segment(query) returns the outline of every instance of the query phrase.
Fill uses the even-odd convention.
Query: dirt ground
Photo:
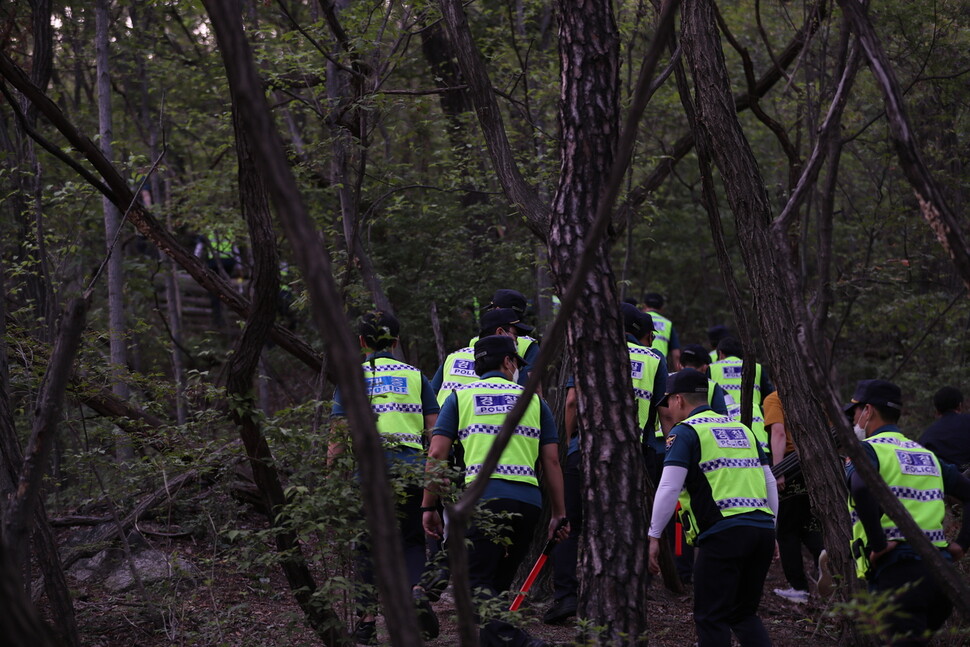
[[[278,568],[266,567],[261,573],[241,572],[237,565],[210,553],[206,547],[187,540],[172,540],[165,544],[156,541],[156,547],[204,565],[195,584],[150,589],[151,606],[135,593],[111,595],[99,585],[72,582],[76,595],[76,608],[83,644],[92,647],[157,647],[175,645],[211,645],[215,647],[286,646],[320,645],[314,635],[302,624],[300,612]],[[793,604],[770,593],[774,587],[786,587],[777,562],[770,571],[760,612],[775,646],[824,646],[840,644],[825,605],[817,597],[802,605]],[[688,647],[695,643],[690,594],[677,596],[668,592],[656,583],[643,607],[650,617],[650,645]],[[539,604],[521,612],[529,633],[561,645],[573,645],[577,634],[575,627],[543,625],[539,619],[547,606]],[[458,644],[457,628],[449,590],[435,606],[443,627],[439,638],[428,642],[429,647],[450,647]],[[387,644],[387,630],[379,621],[379,640]]]

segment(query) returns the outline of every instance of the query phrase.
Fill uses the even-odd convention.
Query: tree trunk
[[[585,279],[577,311],[567,322],[567,342],[576,359],[574,368],[578,397],[578,423],[582,453],[582,469],[588,486],[583,499],[584,526],[579,549],[581,554],[579,616],[607,629],[594,639],[601,645],[641,645],[648,627],[641,603],[647,598],[648,582],[643,540],[648,526],[644,467],[633,405],[631,381],[613,271],[609,261],[609,242],[599,240],[594,267]],[[558,3],[560,22],[559,48],[561,69],[560,120],[562,169],[554,202],[548,240],[550,268],[560,291],[565,291],[575,267],[575,258],[583,246],[594,215],[598,212],[614,162],[619,134],[619,37],[609,0],[579,4],[563,0]],[[623,515],[601,514],[604,510],[624,510]]]
[[[793,427],[794,439],[803,457],[803,471],[817,511],[845,511],[846,497],[843,475],[825,415],[833,422],[844,450],[848,453],[884,511],[900,526],[915,548],[937,567],[956,605],[965,607],[970,597],[951,569],[943,570],[942,559],[881,480],[849,428],[819,356],[825,349],[814,339],[811,318],[798,290],[799,282],[786,240],[786,231],[780,221],[772,225],[768,198],[758,166],[733,110],[726,68],[714,21],[714,12],[711,0],[693,0],[685,4],[683,27],[686,52],[695,81],[698,131],[711,142],[712,155],[722,176],[729,203],[736,219],[743,258],[752,287],[770,361],[777,372],[778,388],[787,414],[803,424]],[[837,570],[845,575],[854,588],[858,588],[849,554],[849,519],[847,514],[821,514],[825,542]]]
[[[117,245],[122,214],[107,196],[102,196],[102,207],[104,220],[107,263],[107,299],[109,327],[110,368],[112,391],[119,399],[128,399],[128,387],[124,379],[127,367],[127,355],[123,293],[123,253],[121,247]],[[96,25],[96,55],[99,131],[99,143],[102,154],[109,163],[113,163],[113,120],[111,102],[111,85],[109,63],[109,29],[108,0],[97,0],[95,9]],[[133,446],[120,434],[116,434],[116,458],[124,461],[131,460],[134,456]]]
[[[262,351],[275,319],[279,290],[279,260],[266,191],[256,169],[249,137],[241,123],[238,113],[234,108],[234,120],[241,210],[249,228],[250,244],[254,259],[252,283],[252,310],[226,367],[226,381],[227,395],[231,401],[230,415],[238,428],[252,469],[254,481],[262,495],[270,523],[277,529],[274,534],[278,552],[282,555],[282,567],[288,582],[310,625],[327,645],[338,645],[348,642],[339,617],[326,602],[312,597],[317,587],[304,558],[299,541],[293,531],[285,529],[285,521],[281,516],[286,500],[271,451],[262,430],[253,395],[253,381]]]
[[[401,546],[382,449],[371,408],[366,395],[359,360],[359,353],[346,322],[325,245],[312,223],[289,166],[282,142],[271,116],[235,4],[226,0],[205,0],[204,4],[209,15],[221,49],[230,84],[243,126],[252,136],[257,167],[266,184],[309,291],[313,315],[332,361],[328,362],[343,396],[351,431],[354,452],[359,466],[363,505],[373,549],[378,586],[392,643],[395,647],[412,647],[422,644],[413,603],[408,589]]]

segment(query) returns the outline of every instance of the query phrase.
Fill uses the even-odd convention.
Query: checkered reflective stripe
[[[531,467],[518,465],[498,465],[493,474],[495,475],[522,476],[536,478],[536,471]],[[476,476],[481,470],[483,464],[476,464],[466,466],[466,474],[470,476]]]
[[[714,460],[705,462],[699,464],[700,469],[706,473],[725,468],[751,468],[760,466],[760,460],[757,458],[719,458]]]
[[[717,507],[721,510],[736,508],[763,508],[768,506],[768,502],[767,499],[754,498],[729,498],[727,499],[717,500],[716,503]]]
[[[469,383],[461,383],[449,381],[450,382],[443,382],[438,392],[456,390],[461,390],[472,385]]]
[[[739,384],[729,384],[719,383],[722,388],[728,391],[736,391],[740,392],[743,387]],[[760,392],[760,385],[754,383],[753,387],[754,391]]]
[[[501,391],[516,390],[520,391],[524,388],[517,384],[504,380],[500,382],[489,382],[485,381],[469,383],[465,385],[465,388],[471,388],[487,390],[503,390]]]
[[[906,449],[924,449],[922,446],[915,442],[908,440],[902,440],[896,437],[890,436],[884,436],[879,435],[868,438],[865,442],[873,444],[888,444],[897,446]]]
[[[381,437],[382,442],[386,445],[393,445],[401,443],[422,443],[422,436],[414,434],[404,433],[395,433],[393,434],[382,434]]]
[[[905,541],[906,539],[904,534],[896,527],[884,529],[887,541]],[[924,531],[923,534],[932,542],[942,542],[947,541],[944,532],[941,528],[940,530]]]
[[[889,487],[892,493],[901,499],[909,499],[919,501],[928,501],[943,500],[944,494],[940,489],[923,490],[907,487]]]
[[[634,394],[638,399],[643,400],[649,401],[652,396],[652,392],[648,390],[641,389],[634,387]]]
[[[366,372],[372,372],[376,374],[398,371],[417,370],[412,366],[401,363],[394,364],[375,364],[376,371],[372,371],[370,364],[365,364],[363,367]]]
[[[478,434],[497,435],[501,429],[501,425],[477,424],[472,424],[465,428],[460,430],[458,435],[461,440],[465,440],[469,436],[473,434]],[[540,429],[524,426],[517,426],[513,432],[513,434],[530,438],[534,438],[538,439],[540,436]]]
[[[725,424],[733,422],[729,416],[714,416],[712,417],[693,417],[686,420],[684,422],[689,425],[700,424]]]
[[[423,406],[419,404],[391,403],[385,404],[372,404],[372,408],[373,412],[378,414],[393,411],[405,413],[423,413]]]
[[[644,356],[656,358],[660,358],[659,352],[652,348],[648,347],[633,345],[628,344],[630,355]]]

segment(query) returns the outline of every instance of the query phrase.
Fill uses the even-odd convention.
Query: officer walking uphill
[[[694,565],[694,617],[699,647],[730,647],[733,633],[743,647],[758,647],[772,644],[757,613],[764,583],[774,552],[774,516],[777,510],[777,489],[765,456],[749,428],[711,411],[707,401],[708,379],[695,369],[684,369],[668,377],[665,398],[659,405],[666,424],[675,423],[668,436],[666,457],[654,504],[649,532],[649,567],[652,574],[660,574],[659,555],[661,535],[680,499],[682,523],[689,542],[697,548]]]
[[[929,540],[947,560],[960,560],[970,542],[970,483],[953,465],[940,461],[932,452],[903,435],[897,425],[902,408],[901,390],[894,383],[877,379],[860,381],[850,402],[845,406],[868,457],[892,492],[900,501]],[[867,580],[871,592],[890,592],[895,607],[889,612],[883,644],[904,647],[929,644],[927,633],[937,630],[951,613],[952,604],[925,564],[893,521],[881,509],[851,462],[846,467],[849,490],[849,507],[853,522],[851,547],[859,576]],[[963,501],[963,525],[956,541],[948,542],[944,534],[945,495],[952,495]]]
[[[533,396],[505,449],[482,497],[484,509],[505,517],[498,528],[485,528],[480,519],[473,520],[467,537],[471,544],[469,552],[469,576],[471,588],[482,601],[495,598],[510,588],[517,569],[527,552],[541,513],[542,499],[538,484],[536,464],[541,462],[546,490],[551,500],[550,537],[565,516],[562,475],[558,455],[558,435],[551,409],[537,396]],[[427,469],[432,472],[447,458],[453,442],[460,441],[464,448],[466,484],[475,480],[502,424],[522,393],[523,388],[514,382],[522,362],[513,339],[506,336],[486,336],[474,344],[475,370],[480,379],[451,394],[445,401],[433,433]],[[548,644],[503,621],[487,618],[480,630],[481,647],[542,647]],[[439,494],[433,485],[425,490],[422,505],[424,529],[428,535],[440,538],[444,531],[437,505]],[[569,533],[566,526],[559,531],[560,540]]]
[[[366,359],[363,365],[368,394],[381,438],[384,443],[385,459],[389,470],[405,465],[414,465],[418,474],[424,459],[422,442],[424,431],[434,426],[439,408],[427,379],[416,368],[395,359],[390,352],[398,342],[400,324],[392,314],[372,311],[363,316],[358,324],[359,342]],[[419,583],[425,567],[425,546],[421,523],[420,505],[422,490],[419,480],[414,474],[396,504],[408,578],[419,614],[419,622],[425,638],[435,638],[439,632],[439,622]],[[374,577],[369,547],[366,541],[357,544],[359,576],[367,585],[357,599],[361,615],[353,636],[358,644],[377,645],[375,615],[377,603],[373,593]],[[334,394],[333,419],[345,416],[339,389]],[[332,444],[329,450],[331,459],[345,450],[341,444]]]

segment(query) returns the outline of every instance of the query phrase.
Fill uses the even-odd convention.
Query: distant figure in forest
[[[924,431],[919,440],[920,444],[934,452],[940,460],[951,463],[962,469],[970,468],[970,414],[963,413],[964,396],[956,387],[946,386],[937,391],[933,400],[938,419]]]
[[[436,638],[439,632],[439,622],[420,583],[426,566],[424,534],[421,523],[421,467],[425,460],[423,445],[425,430],[434,427],[438,416],[439,408],[428,380],[414,367],[395,359],[391,352],[398,342],[400,327],[398,320],[389,313],[377,311],[365,314],[358,322],[358,340],[365,360],[362,366],[372,410],[376,417],[377,429],[384,444],[385,459],[389,470],[401,464],[414,466],[409,483],[395,503],[408,579],[418,612],[419,625],[426,639]],[[370,547],[366,539],[356,546],[358,574],[366,585],[356,599],[360,616],[353,636],[358,644],[377,645],[376,621],[377,603],[374,591],[375,580]],[[332,418],[343,418],[345,413],[339,388],[335,391]],[[335,443],[329,447],[328,460],[345,451],[343,445]]]
[[[668,366],[671,371],[676,371],[680,369],[680,342],[672,321],[666,317],[662,313],[665,302],[664,298],[661,294],[653,292],[644,293],[642,310],[648,314],[653,319],[654,337],[652,348],[656,349],[663,355]]]

